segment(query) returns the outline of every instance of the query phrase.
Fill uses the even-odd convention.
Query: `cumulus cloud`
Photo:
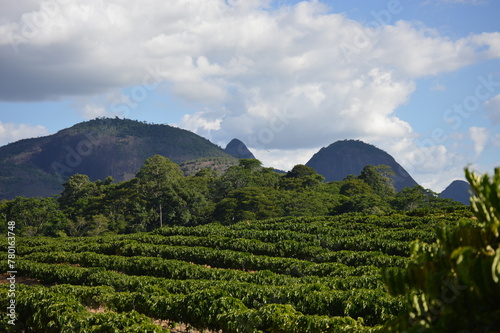
[[[295,165],[300,164],[306,164],[311,158],[311,157],[321,149],[321,147],[312,148],[297,149],[292,152],[290,150],[270,149],[272,150],[250,148],[251,151],[257,159],[259,159],[266,166],[271,166],[275,168],[280,170],[287,171],[291,170]]]
[[[211,136],[212,131],[219,130],[222,119],[210,112],[210,110],[206,110],[204,111],[197,112],[193,115],[187,114],[182,117],[180,127],[184,128],[193,132],[204,132],[206,138],[212,139]]]
[[[411,23],[399,20],[394,26],[385,26],[380,34],[379,42],[374,50],[374,57],[387,66],[392,64],[398,68],[399,72],[411,78],[423,77],[453,71],[481,60],[500,57],[500,33],[484,33],[455,40],[442,36],[435,30],[423,27],[418,27]]]
[[[49,133],[48,129],[43,126],[35,126],[26,124],[4,123],[0,122],[0,145],[4,145],[22,139],[27,138],[31,138],[46,135],[50,134]]]
[[[387,142],[397,142],[414,134],[410,125],[396,116],[394,111],[407,102],[415,89],[415,79],[456,70],[482,60],[500,57],[500,33],[473,34],[459,39],[450,38],[419,24],[398,20],[396,10],[389,23],[375,19],[365,25],[331,10],[319,1],[305,1],[273,8],[264,0],[240,1],[208,0],[136,1],[100,0],[52,1],[9,1],[9,9],[0,13],[0,101],[30,101],[53,100],[78,96],[89,97],[82,112],[86,117],[122,111],[137,103],[161,82],[166,83],[167,91],[192,106],[193,112],[183,117],[179,125],[219,142],[238,137],[257,150],[275,152],[278,158],[283,151],[325,146],[339,139],[356,138],[371,142]],[[123,87],[137,87],[123,102],[96,103],[91,100],[95,96],[120,93]],[[441,163],[442,146],[427,149]],[[408,145],[408,150],[419,147]]]
[[[500,94],[498,94],[491,99],[485,102],[484,105],[488,112],[487,114],[488,118],[492,121],[493,124],[500,124]]]
[[[463,166],[469,164],[469,158],[455,152],[444,145],[424,140],[418,141],[415,134],[413,137],[403,138],[396,141],[389,142],[381,141],[378,146],[394,156],[397,162],[421,185],[425,188],[429,188],[439,193],[450,184],[450,179],[457,178],[463,178]]]
[[[109,116],[108,112],[107,112],[105,107],[101,105],[98,105],[90,103],[85,105],[84,105],[81,111],[82,116],[87,120],[92,119],[99,117],[105,116]]]
[[[474,144],[474,150],[477,158],[480,154],[481,154],[485,147],[488,141],[489,135],[488,130],[483,127],[479,127],[473,126],[469,128],[469,133],[470,137]]]

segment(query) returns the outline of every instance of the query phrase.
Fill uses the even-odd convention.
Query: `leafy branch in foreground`
[[[499,281],[500,271],[500,250],[499,241],[500,213],[500,168],[496,168],[493,176],[476,174],[466,168],[465,173],[474,193],[470,200],[475,219],[461,220],[457,227],[442,227],[437,230],[437,241],[431,245],[419,241],[413,242],[411,258],[405,271],[395,268],[383,270],[383,279],[392,295],[407,295],[407,312],[389,325],[388,330],[396,332],[498,332],[500,328],[500,285]]]

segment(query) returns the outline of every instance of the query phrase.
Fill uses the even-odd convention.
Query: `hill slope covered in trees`
[[[221,148],[207,140],[189,131],[165,125],[153,125],[136,121],[116,118],[117,119],[97,119],[81,123],[48,136],[23,140],[0,147],[0,183],[1,191],[0,198],[9,199],[22,195],[29,197],[36,196],[47,196],[59,193],[62,189],[62,182],[75,173],[88,175],[91,180],[103,180],[110,175],[116,182],[132,179],[146,159],[156,154],[164,156],[177,163],[203,158],[233,158]]]

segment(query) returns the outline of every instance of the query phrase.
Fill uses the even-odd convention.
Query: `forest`
[[[134,179],[123,182],[114,182],[110,176],[103,180],[91,181],[87,175],[75,174],[64,183],[64,190],[59,196],[28,198],[22,197],[0,201],[0,216],[7,220],[19,221],[18,234],[29,236],[92,236],[150,231],[165,225],[176,225],[191,226],[215,222],[227,225],[247,220],[292,216],[332,216],[349,212],[356,212],[379,215],[402,212],[421,216],[432,209],[453,209],[464,206],[459,203],[439,198],[436,193],[418,186],[396,192],[392,184],[392,170],[386,166],[366,166],[359,176],[350,175],[342,181],[324,183],[323,177],[306,165],[297,165],[286,174],[277,173],[271,168],[262,167],[261,162],[254,159],[241,159],[238,165],[231,166],[223,173],[204,168],[191,176],[185,176],[178,165],[163,156],[155,155],[146,160]]]
[[[391,183],[391,170],[382,165],[365,167],[359,176],[348,176],[343,181],[327,183],[309,167],[298,165],[284,175],[262,167],[258,160],[243,160],[220,175],[206,169],[186,178],[176,164],[161,156],[154,156],[147,160],[133,180],[116,183],[110,178],[93,182],[85,175],[74,175],[68,179],[60,196],[47,198],[19,198],[2,202],[1,211],[8,219],[4,226],[7,237],[1,239],[3,254],[1,264],[7,283],[0,284],[0,298],[10,305],[1,308],[0,330],[7,332],[247,332],[257,333],[342,332],[495,332],[500,330],[500,241],[500,167],[491,175],[478,175],[466,169],[466,176],[474,192],[469,206],[438,198],[434,193],[417,186],[396,193]]]

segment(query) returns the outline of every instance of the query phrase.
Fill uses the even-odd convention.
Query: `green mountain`
[[[342,180],[348,175],[353,175],[358,176],[366,165],[386,165],[391,167],[395,174],[394,178],[394,187],[399,191],[406,187],[412,187],[417,184],[415,181],[401,165],[397,163],[393,157],[386,152],[374,146],[358,140],[343,140],[334,143],[325,148],[320,149],[305,165],[311,167],[326,178],[326,181],[335,181]]]
[[[162,155],[179,164],[183,162],[206,158],[234,158],[221,148],[207,140],[189,131],[166,125],[154,125],[132,120],[103,118],[80,123],[49,136],[22,140],[0,147],[0,199],[9,199],[19,196],[48,196],[59,193],[62,189],[61,184],[74,173],[87,174],[92,180],[103,179],[111,175],[117,182],[133,178],[147,158],[156,154]]]

